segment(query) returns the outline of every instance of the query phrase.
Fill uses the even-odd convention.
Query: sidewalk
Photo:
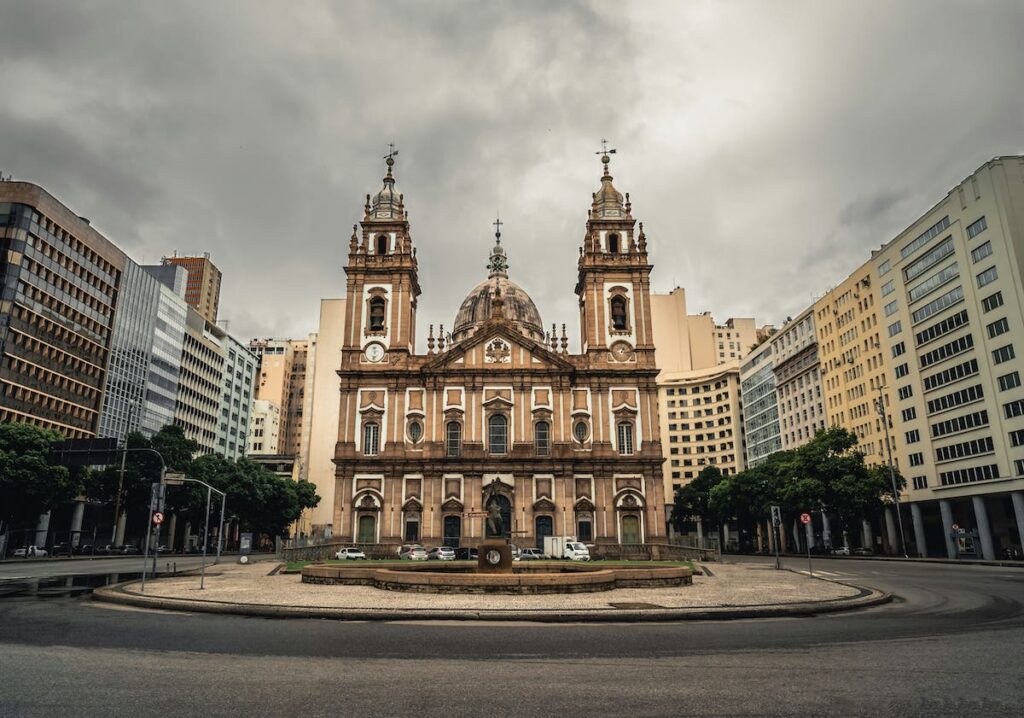
[[[1014,568],[1024,568],[1024,561],[1018,560],[953,559],[932,557],[921,558],[917,557],[888,556],[860,556],[820,555],[812,554],[811,558],[816,561],[821,560],[856,560],[930,563],[952,565],[977,565]],[[782,553],[780,558],[807,559],[807,553]],[[724,554],[723,557],[749,555],[772,558],[774,554]]]

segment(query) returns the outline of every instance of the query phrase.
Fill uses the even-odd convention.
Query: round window
[[[409,437],[413,443],[418,443],[422,437],[423,433],[423,427],[419,422],[415,421],[409,424],[408,429],[408,433]]]
[[[587,423],[584,421],[578,421],[574,427],[574,437],[581,443],[585,441],[589,432]]]

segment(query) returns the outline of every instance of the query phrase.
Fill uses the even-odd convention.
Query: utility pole
[[[900,549],[906,559],[908,557],[904,533],[902,518],[899,505],[899,492],[896,484],[895,469],[892,456],[892,445],[887,416],[884,405],[883,390],[883,385],[880,384],[878,388],[879,396],[876,402],[876,408],[883,425],[885,432],[888,464],[893,496],[897,517],[900,540]]]

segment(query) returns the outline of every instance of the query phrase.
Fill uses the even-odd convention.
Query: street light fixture
[[[200,480],[187,478],[184,474],[172,474],[163,476],[163,484],[168,485],[181,485],[187,482],[199,484],[207,488],[206,515],[204,529],[200,589],[205,589],[205,569],[208,543],[209,523],[209,516],[211,500],[211,492],[215,492],[221,495],[222,499],[221,516],[218,534],[217,562],[220,557],[220,544],[223,531],[224,511],[226,503],[226,492],[221,491]]]
[[[878,385],[879,397],[875,401],[876,408],[883,425],[885,431],[887,455],[889,471],[894,501],[898,524],[901,550],[905,558],[909,557],[907,552],[903,526],[902,517],[899,505],[899,492],[896,485],[895,470],[892,455],[892,445],[890,436],[888,419],[885,411],[883,397],[883,384]]]

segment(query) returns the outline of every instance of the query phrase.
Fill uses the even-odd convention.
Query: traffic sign
[[[782,520],[781,507],[773,505],[771,508],[771,512],[772,524],[777,527],[782,525]]]
[[[812,518],[809,513],[804,512],[800,516],[800,520],[802,524],[806,525],[811,523]]]
[[[158,511],[154,512],[152,520],[155,525],[159,525],[163,522],[164,518],[164,514]]]
[[[170,485],[181,485],[185,482],[186,476],[184,473],[176,473],[168,472],[164,474],[163,483]]]

